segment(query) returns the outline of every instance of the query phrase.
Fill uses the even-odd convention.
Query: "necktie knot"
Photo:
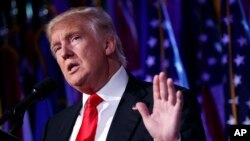
[[[94,107],[95,107],[103,101],[103,99],[96,94],[91,94],[93,95],[89,95],[91,96],[89,97],[87,102],[87,106]]]

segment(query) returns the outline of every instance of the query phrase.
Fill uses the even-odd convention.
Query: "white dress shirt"
[[[95,137],[95,141],[105,141],[112,121],[116,110],[127,85],[128,81],[128,75],[125,69],[121,66],[119,69],[104,86],[96,93],[104,100],[97,106],[98,114],[98,121],[96,133]],[[82,108],[77,118],[71,134],[70,139],[69,141],[75,141],[77,135],[81,125],[83,116],[83,109],[85,108]],[[83,93],[82,102],[84,106],[86,102],[89,96],[89,95]]]

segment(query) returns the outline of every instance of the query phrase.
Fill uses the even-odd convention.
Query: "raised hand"
[[[173,82],[173,80],[169,78],[167,80],[165,73],[161,72],[159,75],[155,75],[153,82],[153,94],[154,102],[153,109],[152,113],[149,113],[148,109],[144,103],[140,102],[136,103],[136,107],[141,115],[146,128],[155,141],[178,141],[180,136],[180,124],[181,114],[183,102],[183,97],[181,91],[176,91]]]

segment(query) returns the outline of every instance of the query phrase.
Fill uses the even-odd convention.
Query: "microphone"
[[[53,80],[49,78],[47,78],[33,86],[31,93],[20,102],[11,110],[9,111],[4,115],[0,118],[0,125],[10,118],[12,116],[17,116],[15,117],[22,116],[27,108],[31,105],[37,101],[45,98],[50,95],[51,95],[51,92],[57,88],[56,82]]]
[[[57,87],[56,82],[53,80],[49,78],[47,78],[33,86],[32,90],[30,95],[29,95],[25,98],[13,108],[13,113],[14,115],[24,111],[31,105],[36,102],[36,101],[41,100],[45,98],[50,95]]]

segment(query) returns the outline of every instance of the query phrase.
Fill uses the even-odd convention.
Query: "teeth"
[[[70,64],[68,67],[68,70],[71,70],[75,65],[74,64]]]
[[[78,66],[73,66],[71,69],[71,71],[74,71],[77,67]]]
[[[74,72],[78,67],[78,65],[76,64],[70,64],[68,67],[68,71],[70,72]]]

